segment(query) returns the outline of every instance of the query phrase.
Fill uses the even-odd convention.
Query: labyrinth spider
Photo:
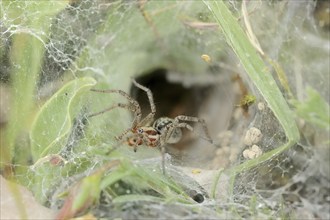
[[[138,146],[143,145],[160,148],[162,155],[162,170],[165,175],[165,145],[178,143],[182,137],[182,128],[185,128],[193,132],[193,127],[186,122],[193,122],[200,123],[202,126],[206,136],[206,140],[212,143],[213,142],[210,136],[204,120],[196,117],[181,115],[177,116],[174,118],[162,117],[154,120],[156,109],[151,90],[143,86],[132,79],[134,85],[138,88],[146,92],[150,105],[151,111],[146,117],[142,118],[141,108],[138,102],[125,92],[121,90],[114,89],[106,90],[90,89],[94,92],[105,93],[117,93],[127,99],[129,103],[127,104],[121,103],[117,103],[114,105],[99,112],[88,115],[88,117],[93,117],[104,113],[116,108],[128,109],[134,113],[134,118],[131,127],[125,130],[118,136],[116,136],[117,141],[121,141],[125,142],[130,146],[134,147],[134,151],[136,152]]]

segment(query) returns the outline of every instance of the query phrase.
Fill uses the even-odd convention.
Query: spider
[[[128,145],[133,147],[136,153],[138,146],[143,145],[150,147],[156,147],[161,150],[162,158],[162,170],[165,175],[165,146],[168,144],[174,144],[179,142],[182,137],[182,128],[188,129],[189,131],[193,131],[193,127],[186,122],[191,122],[200,123],[202,126],[206,136],[205,140],[213,143],[204,120],[196,117],[181,115],[174,117],[176,118],[163,117],[153,120],[156,113],[156,109],[151,90],[140,84],[133,79],[132,80],[133,84],[138,88],[146,92],[150,104],[151,112],[142,118],[141,108],[138,102],[135,100],[128,94],[122,90],[114,89],[107,90],[91,89],[92,92],[107,93],[116,93],[122,96],[128,100],[128,103],[117,103],[110,107],[98,112],[88,115],[88,117],[93,117],[99,115],[117,108],[121,108],[129,110],[134,113],[134,118],[131,127],[123,131],[120,135],[115,137],[117,141],[126,142]]]

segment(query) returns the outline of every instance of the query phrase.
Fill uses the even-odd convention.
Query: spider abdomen
[[[163,134],[166,140],[166,143],[173,144],[177,143],[181,140],[182,136],[182,132],[181,128],[177,127],[174,126],[174,119],[166,117],[162,117],[158,119],[153,123],[153,128],[162,136]]]

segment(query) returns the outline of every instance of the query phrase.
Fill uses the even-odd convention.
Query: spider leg
[[[121,103],[118,103],[114,105],[99,112],[98,112],[91,114],[87,115],[87,117],[93,117],[104,113],[112,110],[116,108],[122,108],[129,109],[129,105]]]
[[[121,145],[128,142],[127,140],[132,138],[142,136],[139,134],[135,134],[137,133],[133,134],[127,136],[123,139],[116,143],[116,145],[107,152],[106,155],[108,155],[119,148]],[[134,148],[134,152],[138,151],[137,150],[138,144],[136,144],[132,147]]]
[[[117,104],[105,109],[105,110],[98,112],[88,115],[86,116],[89,117],[93,117],[104,113],[118,107],[121,108],[127,109],[133,111],[134,111],[131,107],[130,105],[125,104],[121,103],[117,103]],[[114,138],[118,141],[122,140],[123,136],[125,136],[130,130],[131,132],[131,128],[127,129],[119,135]]]
[[[123,136],[125,136],[130,130],[131,132],[131,128],[130,128],[128,129],[127,129],[124,131],[119,135],[114,138],[118,141],[121,140],[122,140]]]
[[[119,142],[118,142],[110,149],[105,153],[105,155],[109,155],[116,150],[124,143],[126,142],[123,140]]]
[[[153,94],[152,94],[151,90],[144,86],[143,86],[137,82],[136,81],[135,79],[132,79],[132,81],[134,85],[147,93],[148,98],[151,110],[151,112],[142,120],[140,124],[145,125],[150,123],[154,120],[155,112],[156,114],[156,109],[153,98]]]
[[[90,91],[102,93],[117,93],[126,98],[132,106],[132,107],[128,105],[119,103],[120,105],[124,105],[128,107],[123,107],[133,112],[134,114],[134,119],[132,125],[132,127],[135,127],[140,123],[142,114],[141,112],[141,108],[138,102],[131,97],[130,95],[125,92],[121,90],[111,89],[107,90],[91,89]],[[110,108],[100,112],[97,114],[92,114],[92,116],[96,116],[97,115],[102,114],[113,109],[113,108],[110,107]],[[118,106],[116,107],[120,107],[122,106]]]
[[[210,136],[208,129],[204,120],[196,117],[181,115],[180,115],[174,118],[174,124],[176,124],[176,126],[180,125],[182,123],[178,123],[181,121],[194,122],[199,123],[201,124],[205,134],[206,138],[201,137],[211,143],[213,143],[213,141],[211,137]],[[189,129],[187,126],[186,128],[190,130],[193,131],[192,127],[189,125],[191,128],[192,129]],[[188,125],[187,123],[183,123],[184,124],[186,124]]]

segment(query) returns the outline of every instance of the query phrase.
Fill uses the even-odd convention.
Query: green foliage
[[[1,161],[11,161],[17,136],[26,128],[33,104],[34,94],[42,62],[43,55],[45,50],[44,43],[46,39],[53,16],[60,11],[67,5],[67,1],[62,1],[52,2],[44,1],[40,4],[34,1],[1,1],[1,10],[6,10],[6,19],[0,19],[8,27],[16,23],[30,28],[30,32],[28,29],[17,30],[13,37],[10,58],[11,64],[12,90],[11,92],[13,101],[11,107],[9,125],[6,131],[5,142],[6,146],[2,146]],[[41,32],[44,34],[37,37],[36,32]]]
[[[106,94],[92,93],[88,90],[98,82],[97,88],[113,88],[127,90],[130,81],[129,77],[152,69],[162,67],[183,73],[196,74],[205,72],[211,66],[199,57],[206,52],[216,61],[221,55],[220,38],[212,32],[206,32],[190,29],[182,21],[193,20],[212,22],[209,9],[220,26],[227,42],[236,54],[250,78],[275,115],[285,131],[288,142],[253,159],[227,170],[220,169],[215,176],[211,191],[211,198],[216,200],[219,178],[230,173],[232,191],[236,175],[263,163],[293,146],[300,138],[293,114],[266,65],[246,36],[239,23],[224,1],[205,1],[206,8],[201,0],[190,2],[190,9],[182,14],[186,1],[175,1],[169,8],[168,1],[149,1],[144,10],[153,12],[153,24],[149,23],[135,4],[125,4],[121,1],[112,1],[109,8],[103,9],[104,17],[94,17],[103,21],[92,28],[87,37],[70,42],[74,44],[81,41],[83,45],[61,45],[75,52],[70,74],[64,73],[67,78],[75,78],[65,84],[42,105],[31,126],[28,120],[33,114],[31,109],[36,108],[34,96],[44,58],[44,54],[53,20],[59,12],[65,12],[66,1],[1,1],[1,8],[8,13],[3,25],[19,28],[13,34],[10,53],[13,101],[8,129],[6,133],[6,146],[1,146],[2,153],[1,160],[9,164],[12,159],[17,137],[24,131],[30,134],[30,146],[34,164],[30,167],[18,168],[16,174],[21,175],[16,179],[29,187],[40,202],[49,205],[50,198],[55,198],[54,191],[59,189],[68,193],[67,201],[72,201],[69,205],[73,210],[72,217],[82,209],[87,209],[100,199],[101,191],[109,193],[112,202],[116,205],[120,205],[131,202],[144,202],[195,204],[189,195],[189,191],[196,188],[194,180],[188,178],[179,171],[167,169],[168,175],[164,176],[159,168],[160,161],[143,164],[130,160],[129,155],[120,149],[114,153],[106,155],[107,150],[115,147],[113,137],[121,131],[120,126],[130,123],[129,117],[123,117],[124,113],[116,111],[88,119],[82,140],[76,140],[73,157],[63,158],[62,151],[66,146],[74,129],[74,120],[85,111],[96,112],[110,106],[119,100],[118,94]],[[293,102],[298,116],[313,124],[329,131],[330,124],[329,106],[315,90],[307,89],[308,97],[304,102]],[[252,216],[258,216],[258,204],[257,195],[250,198],[250,210]],[[290,91],[284,71],[273,64],[285,89]],[[85,10],[92,15],[96,12],[88,9],[95,2],[91,1],[86,5],[81,7],[77,23],[86,18],[81,13]],[[63,34],[67,38],[76,33],[61,26],[51,34]],[[256,96],[248,95],[242,101],[241,105],[249,105],[255,102]],[[231,212],[239,218],[240,214],[234,203]],[[106,167],[108,162],[116,160],[120,161],[118,165]],[[6,51],[0,46],[0,59],[5,56]],[[118,186],[125,189],[125,193],[119,192]],[[93,20],[87,17],[86,26]],[[133,190],[126,194],[126,187]],[[78,28],[74,25],[68,28]],[[80,46],[80,51],[75,51]]]
[[[120,123],[117,112],[89,120],[89,125],[94,128],[87,131],[84,139],[75,146],[75,151],[86,150],[89,154],[84,158],[79,158],[76,154],[74,158],[62,158],[60,153],[67,143],[73,128],[73,121],[88,102],[88,98],[93,97],[93,105],[88,107],[88,111],[95,112],[106,107],[107,103],[111,104],[116,98],[103,94],[87,94],[88,89],[96,84],[95,80],[85,76],[91,75],[95,76],[93,71],[88,70],[80,71],[83,67],[100,66],[107,70],[98,87],[109,88],[105,80],[109,76],[121,76],[111,85],[124,90],[124,75],[129,80],[130,75],[160,66],[178,69],[185,72],[191,71],[202,72],[208,66],[199,58],[203,51],[213,48],[211,42],[204,44],[197,44],[197,37],[201,37],[200,33],[185,30],[180,22],[173,24],[169,31],[165,28],[174,16],[178,13],[178,9],[161,12],[156,16],[154,21],[161,32],[161,36],[156,36],[153,28],[147,23],[141,13],[134,4],[125,6],[120,2],[114,2],[108,13],[104,23],[95,29],[97,33],[88,39],[86,48],[98,48],[97,36],[101,34],[108,34],[109,30],[116,30],[116,37],[113,42],[104,48],[103,56],[92,57],[83,47],[81,55],[77,59],[77,63],[81,68],[75,73],[78,77],[62,86],[41,108],[34,119],[30,132],[31,152],[34,163],[30,177],[30,188],[40,202],[46,203],[54,188],[66,178],[82,173],[90,168],[87,157],[103,154],[100,150],[101,141],[112,140],[112,135],[107,135],[105,139],[98,140],[100,128],[104,129],[103,125],[109,126],[103,117],[117,119],[110,126],[111,131],[115,131],[116,123]],[[132,195],[136,201],[148,199],[167,201],[180,201],[184,203],[192,203],[191,199],[175,180],[166,178],[159,171],[152,173],[147,169],[126,162],[122,159],[121,165],[102,178],[99,183],[100,189],[114,191],[112,188],[114,184],[123,181],[133,186],[140,194]],[[31,94],[37,84],[39,72],[43,57],[44,44],[40,44],[40,55],[31,58],[31,47],[24,55],[20,54],[22,61],[28,57],[34,60],[27,63],[38,62],[34,77],[19,81],[29,80],[30,90],[27,94]],[[150,3],[147,8],[155,10],[164,8],[167,4],[159,3]],[[31,8],[41,14],[45,3],[43,3],[38,10],[36,2],[32,2]],[[48,16],[42,24],[44,28],[49,28],[52,16]],[[157,196],[144,195],[145,191],[151,190],[157,192]],[[12,10],[13,17],[21,18],[21,13]],[[114,194],[118,202],[126,200],[125,198]],[[32,18],[28,10],[25,19]],[[85,189],[81,188],[81,195],[86,195]],[[136,37],[133,42],[131,39],[133,31]],[[194,68],[186,63],[195,64]],[[30,8],[29,4],[21,8]],[[129,118],[119,117],[124,121]],[[178,39],[177,32],[182,35]],[[125,17],[117,16],[120,9],[120,15]],[[165,47],[166,51],[160,52]],[[202,3],[194,3],[200,6]],[[85,179],[88,183],[88,175]],[[39,19],[33,20],[38,23]],[[119,55],[116,51],[121,51]],[[129,52],[131,56],[127,56]]]
[[[118,202],[122,202],[129,198],[134,199],[134,201],[142,201],[151,199],[154,201],[162,201],[164,202],[168,200],[180,201],[181,202],[191,204],[192,200],[183,189],[185,183],[180,183],[171,176],[164,176],[159,168],[156,169],[154,168],[155,164],[148,164],[143,167],[134,164],[126,159],[121,159],[120,165],[110,173],[105,176],[101,182],[101,187],[103,190],[107,190],[111,189],[112,194]],[[122,181],[131,186],[132,186],[133,190],[129,195],[124,195],[116,193],[117,190],[115,189],[114,184],[120,182],[118,181]],[[150,189],[152,193],[148,196]]]
[[[140,195],[132,194],[130,195],[123,195],[118,197],[113,200],[113,202],[118,204],[119,203],[137,202],[135,201],[143,202],[147,201],[152,202],[164,202],[164,200],[158,197],[151,196],[145,195]]]
[[[75,212],[85,206],[97,202],[100,196],[101,191],[100,186],[100,182],[103,175],[103,172],[98,172],[89,176],[88,176],[81,181],[81,185],[79,185],[79,188],[77,192],[73,192],[78,194],[74,195],[74,200],[72,206],[73,211]]]
[[[17,138],[29,128],[29,120],[34,102],[34,96],[43,56],[45,50],[44,43],[49,32],[50,23],[55,15],[67,5],[67,1],[58,1],[54,2],[48,1],[39,2],[31,1],[0,1],[1,25],[0,23],[1,38],[5,36],[4,31],[12,25],[16,25],[17,30],[12,32],[11,47],[9,57],[11,69],[10,68],[11,84],[11,97],[13,101],[10,105],[10,114],[8,122],[8,126],[4,132],[4,137],[1,133],[1,160],[0,168],[11,163],[14,156],[14,150],[17,145]],[[4,51],[2,44],[5,39],[1,39],[0,59],[5,58]],[[19,197],[14,196],[18,207],[24,207]],[[20,209],[23,218],[24,214],[24,209]],[[25,162],[30,155],[25,155]],[[24,25],[26,28],[20,28],[20,25]],[[3,12],[6,11],[6,19]],[[35,34],[38,32],[43,34],[41,35]]]
[[[205,3],[213,14],[217,22],[220,26],[221,30],[225,37],[227,42],[236,54],[243,66],[246,72],[261,94],[268,104],[271,110],[273,111],[286,133],[288,140],[293,144],[299,140],[299,133],[294,119],[293,114],[283,96],[271,74],[268,72],[268,68],[247,37],[245,33],[226,5],[224,1],[204,1]]]
[[[296,101],[298,100],[293,101],[293,105],[295,106],[296,110],[296,114],[303,119],[312,124],[328,131],[330,130],[330,110],[329,105],[320,95],[317,91],[310,87],[307,87],[306,92],[307,92],[307,96],[306,100],[302,101]]]
[[[79,112],[84,104],[83,99],[80,99],[82,94],[90,89],[97,82],[92,78],[78,78],[72,81],[71,81],[64,86],[47,101],[40,110],[33,124],[30,137],[31,139],[31,148],[34,161],[38,160],[41,157],[43,157],[50,153],[57,153],[65,144],[66,139],[72,128],[73,119]]]

